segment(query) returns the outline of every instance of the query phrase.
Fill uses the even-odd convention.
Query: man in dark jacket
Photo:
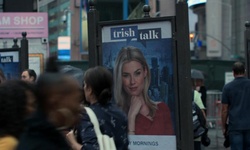
[[[221,115],[222,122],[223,134],[226,135],[226,127],[227,119],[229,119],[229,135],[231,147],[231,150],[245,150],[250,149],[250,100],[249,102],[250,94],[250,80],[245,77],[245,69],[244,64],[240,62],[236,62],[235,64],[234,62],[233,68],[232,68],[235,79],[231,82],[225,85],[223,89],[222,98],[222,117]]]

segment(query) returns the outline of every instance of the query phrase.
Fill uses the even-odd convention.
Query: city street
[[[0,0],[0,134],[0,150],[29,150],[44,149],[119,149],[142,150],[191,150],[195,149],[208,150],[232,150],[224,147],[225,139],[222,129],[230,129],[232,148],[248,149],[248,130],[250,130],[250,89],[250,0],[21,0]],[[205,132],[211,141],[208,147],[209,140],[205,139],[202,146],[199,141]],[[91,108],[92,112],[88,114],[82,105]],[[74,127],[76,132],[67,132]],[[105,141],[98,139],[103,136]],[[227,140],[225,145],[229,144],[227,135]]]
[[[230,148],[224,148],[223,144],[224,142],[224,137],[222,133],[222,130],[219,128],[215,129],[217,128],[212,128],[214,129],[209,129],[208,135],[211,141],[211,143],[208,147],[204,147],[203,150],[230,150]]]

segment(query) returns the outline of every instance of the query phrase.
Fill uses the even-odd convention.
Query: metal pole
[[[95,8],[95,0],[89,0],[89,4],[88,21],[88,36],[89,54],[89,67],[93,67],[100,64],[99,63],[98,57],[99,59],[98,50],[98,45],[97,40],[98,36],[97,29],[97,24],[99,20],[99,14],[98,12]]]
[[[18,39],[16,37],[14,40],[13,38],[14,46],[13,44],[12,48],[19,48],[18,44],[17,46]]]
[[[250,78],[250,59],[249,61],[250,57],[250,23],[248,20],[245,24],[246,29],[245,30],[245,53],[246,55],[245,62],[247,77]]]
[[[149,5],[145,5],[143,6],[144,18],[150,18],[150,11],[151,9]]]
[[[176,36],[177,46],[176,44],[177,52],[177,78],[178,83],[177,88],[178,88],[178,92],[177,97],[178,95],[177,104],[178,108],[177,113],[177,135],[177,149],[180,150],[190,150],[194,149],[194,145],[193,134],[192,111],[192,96],[191,87],[192,89],[191,82],[191,72],[190,74],[191,68],[190,56],[189,35],[188,10],[188,6],[186,1],[183,1],[179,0],[177,4],[176,5]]]
[[[127,20],[128,16],[128,0],[123,0],[123,20]]]
[[[80,40],[80,53],[84,52],[83,51],[82,40],[82,12],[83,0],[80,0],[80,15],[79,20],[80,26],[79,24],[80,30],[79,29],[80,34],[79,32],[80,36],[79,38]]]
[[[26,39],[27,34],[26,32],[22,32],[22,36],[23,38],[21,40],[20,56],[20,65],[21,71],[22,71],[29,68],[28,57],[29,52],[28,47],[28,42],[27,37]]]

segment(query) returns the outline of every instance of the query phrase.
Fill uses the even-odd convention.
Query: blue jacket
[[[37,111],[32,118],[30,118],[27,122],[27,128],[21,136],[17,150],[71,150],[65,139],[61,133],[49,122],[48,121],[44,113],[40,111]]]
[[[128,122],[126,114],[122,111],[114,104],[110,102],[108,104],[104,105],[102,105],[98,103],[96,103],[90,106],[90,107],[94,112],[96,115],[100,125],[100,129],[102,133],[114,138],[117,150],[127,150],[128,148],[128,136],[127,134],[128,130],[127,128]],[[99,147],[93,126],[88,115],[85,111],[83,111],[81,120],[77,130],[80,137],[80,142],[83,146],[82,149],[85,150],[95,150],[99,149]]]

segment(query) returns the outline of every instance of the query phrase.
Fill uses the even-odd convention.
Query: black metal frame
[[[26,39],[27,34],[26,32],[22,32],[21,46],[20,51],[20,58],[19,58],[21,61],[21,71],[22,71],[29,68],[29,62],[28,57],[29,59],[29,53],[28,42],[27,37]]]
[[[189,39],[189,35],[188,12],[188,5],[186,1],[187,0],[182,0],[184,1],[178,1],[176,5],[176,40],[177,58],[178,58],[177,62],[178,86],[179,114],[180,114],[179,119],[180,122],[178,123],[180,131],[179,135],[179,139],[177,145],[177,149],[184,150],[192,150],[194,146],[193,134],[192,111],[192,96],[191,87],[192,89],[191,80],[191,67]]]
[[[27,34],[26,32],[22,32],[21,47],[19,48],[18,44],[17,46],[17,41],[19,40],[15,39],[17,38],[13,39],[14,45],[13,44],[12,48],[8,48],[0,49],[0,52],[5,52],[18,51],[19,59],[19,74],[21,74],[21,70],[22,71],[29,68],[29,59],[28,61],[29,55],[29,49],[28,42],[27,37],[26,39]]]
[[[99,44],[98,40],[97,25],[99,21],[99,12],[96,10],[91,6],[90,5],[90,10],[87,15],[88,19],[88,34],[89,56],[89,67],[92,67],[98,65],[98,60],[96,59],[97,57],[98,51],[97,51]]]
[[[19,63],[19,74],[21,74],[22,67],[21,69],[22,63],[21,65],[22,62],[20,56],[22,55],[20,54],[21,48],[2,48],[4,49],[0,49],[0,53],[5,52],[18,52],[19,61],[18,59]]]
[[[245,54],[246,54],[245,58],[245,62],[247,77],[250,78],[250,22],[247,21],[245,24],[246,29],[245,30],[244,36],[245,40]]]
[[[101,32],[103,27],[108,26],[128,25],[131,24],[141,24],[145,23],[158,22],[167,21],[171,22],[172,36],[173,42],[173,46],[175,45],[174,41],[175,37],[175,17],[161,17],[157,18],[145,18],[133,20],[127,20],[109,21],[103,21],[98,23],[98,36],[99,34],[98,41],[98,54],[97,56],[98,60],[98,64],[96,65],[102,65],[102,34]],[[175,55],[176,50],[175,49],[173,52],[175,58],[176,54]],[[174,46],[173,48],[175,48]]]
[[[175,106],[175,111],[176,109],[175,116],[176,120],[175,124],[176,132],[176,140],[177,150],[181,142],[180,138],[181,136],[181,131],[179,123],[184,121],[180,121],[181,112],[179,109],[180,102],[179,97],[178,87],[179,87],[181,83],[178,80],[178,68],[179,60],[177,57],[177,51],[176,46],[177,48],[176,26],[176,22],[175,17],[160,17],[158,18],[145,18],[133,20],[127,20],[111,21],[107,21],[99,22],[98,25],[98,30],[97,32],[99,36],[98,37],[98,46],[99,44],[97,51],[98,52],[95,58],[99,59],[98,60],[96,65],[102,65],[102,28],[105,27],[114,26],[136,24],[142,24],[147,23],[158,22],[167,21],[171,23],[172,41],[172,53],[174,58],[173,59],[174,84]],[[92,51],[88,52],[91,53],[91,52]],[[191,113],[191,108],[190,111]]]
[[[191,92],[191,74],[190,72],[191,68],[189,40],[188,15],[188,7],[186,1],[180,1],[176,3],[176,16],[172,17],[146,18],[134,20],[118,21],[113,21],[99,22],[99,16],[98,11],[95,10],[94,5],[95,5],[93,0],[89,1],[90,6],[90,10],[88,13],[88,27],[89,35],[88,33],[89,43],[89,67],[93,67],[101,64],[102,60],[102,52],[101,48],[102,44],[101,30],[104,26],[133,24],[142,23],[161,21],[167,21],[171,20],[172,26],[173,52],[173,56],[174,74],[177,76],[174,76],[174,83],[176,103],[176,123],[175,121],[176,129],[176,134],[177,150],[189,150],[193,149],[194,145],[193,136],[192,111],[191,101],[192,97]]]

